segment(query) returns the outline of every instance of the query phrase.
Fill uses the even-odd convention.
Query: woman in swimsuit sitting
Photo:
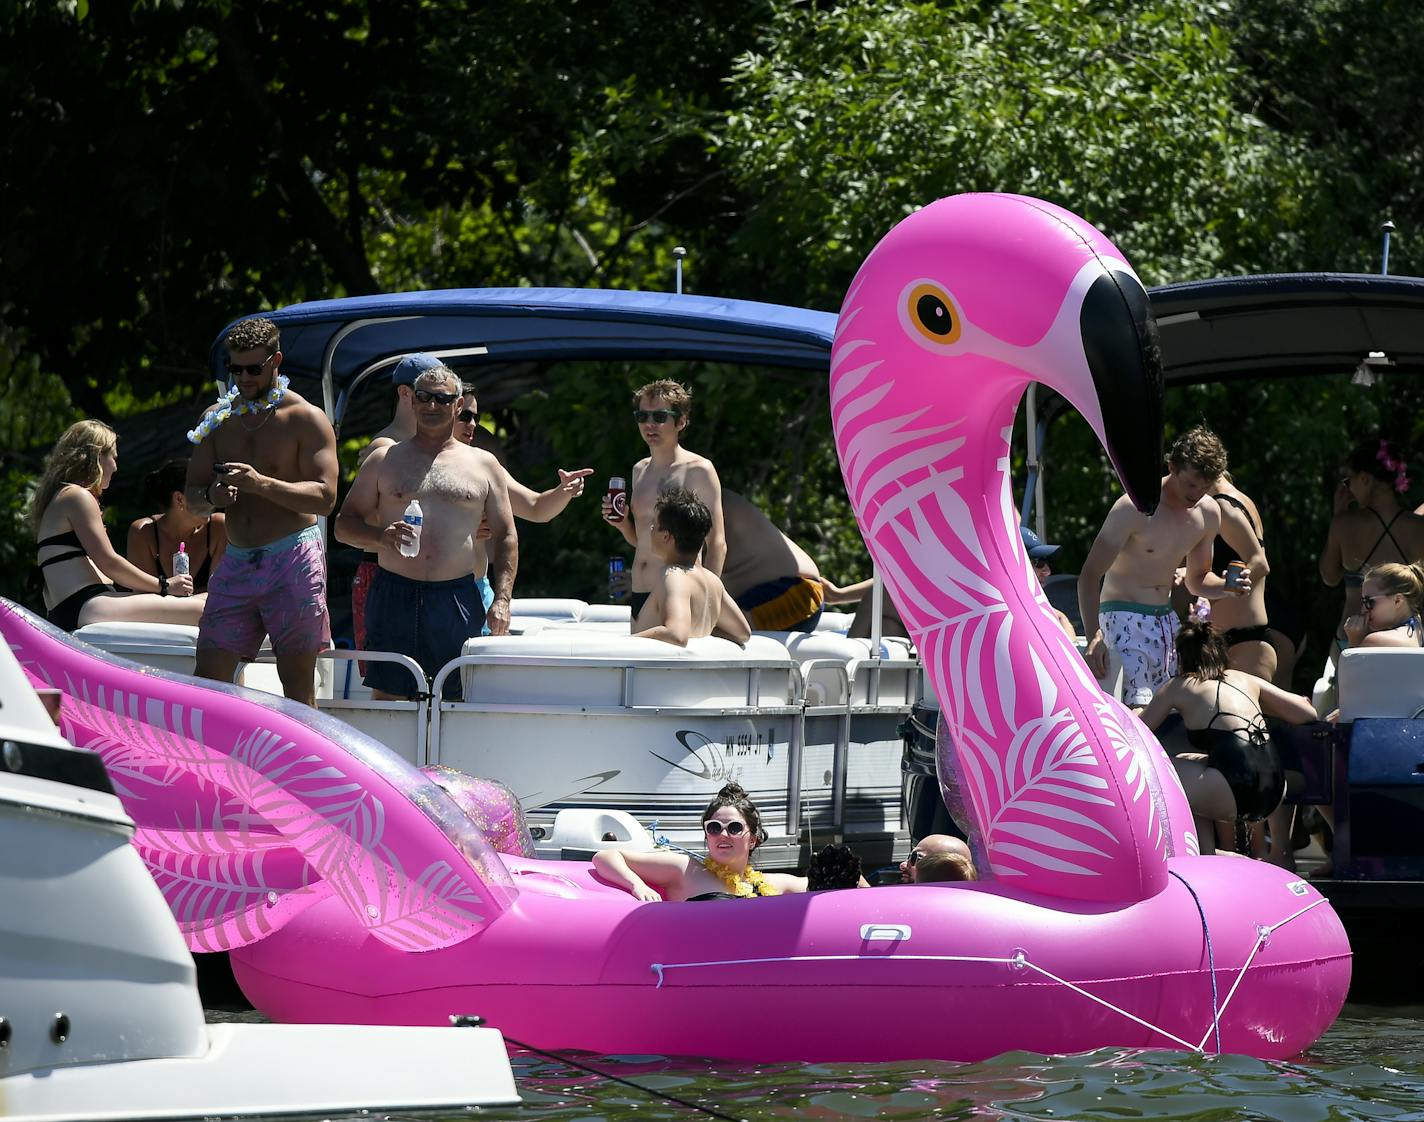
[[[1350,648],[1375,648],[1386,647],[1417,648],[1424,645],[1424,563],[1404,564],[1387,563],[1373,566],[1364,573],[1361,589],[1361,612],[1345,621],[1345,631]]]
[[[1180,628],[1176,641],[1180,673],[1155,694],[1140,716],[1149,729],[1157,730],[1172,710],[1180,712],[1192,752],[1177,755],[1174,760],[1196,820],[1198,836],[1203,854],[1215,851],[1213,823],[1220,820],[1255,821],[1266,817],[1280,805],[1286,785],[1279,755],[1269,736],[1262,711],[1294,724],[1312,723],[1318,718],[1310,700],[1281,690],[1268,681],[1228,667],[1226,642],[1222,634],[1196,612]]]
[[[1369,565],[1385,562],[1424,563],[1424,517],[1400,507],[1398,499],[1408,488],[1407,466],[1400,448],[1384,439],[1362,443],[1349,456],[1334,498],[1334,513],[1319,564],[1320,575],[1326,586],[1345,585],[1345,601],[1331,659],[1348,644],[1344,629],[1345,619],[1360,614],[1363,573]]]
[[[150,500],[163,509],[160,513],[138,519],[129,528],[126,552],[128,560],[138,568],[155,577],[161,573],[171,580],[173,559],[182,544],[188,556],[194,593],[206,592],[210,574],[226,549],[225,515],[221,513],[204,516],[191,514],[185,494],[188,460],[174,458],[149,475],[147,482]]]
[[[765,896],[807,891],[806,878],[784,873],[760,873],[749,864],[753,850],[766,839],[757,808],[738,783],[727,783],[709,803],[702,817],[709,855],[704,860],[690,854],[666,850],[644,851],[603,850],[594,855],[594,868],[604,880],[645,902],[697,900]]]
[[[121,620],[195,625],[202,613],[206,596],[192,596],[192,577],[168,579],[141,571],[114,551],[104,527],[98,497],[109,484],[117,467],[116,434],[102,422],[88,420],[75,423],[63,434],[47,459],[32,500],[29,516],[37,541],[38,557],[43,576],[47,619],[67,632],[93,622]],[[102,579],[104,575],[137,593],[123,593]]]

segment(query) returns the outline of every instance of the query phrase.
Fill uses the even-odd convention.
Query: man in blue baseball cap
[[[396,404],[391,422],[373,436],[369,443],[358,453],[358,468],[375,449],[410,439],[416,432],[413,389],[415,381],[423,372],[443,365],[440,359],[430,353],[416,352],[405,355],[392,367],[390,377],[396,392]],[[377,556],[374,552],[364,552],[354,577],[352,587],[352,612],[355,643],[358,650],[365,650],[365,611],[367,599],[378,569]],[[363,662],[360,667],[363,674],[366,668]]]
[[[1022,541],[1035,573],[1041,584],[1052,574],[1048,559],[1059,551],[1060,546],[1044,543],[1035,532],[1026,526],[1020,526]],[[1049,604],[1060,626],[1069,637],[1076,640],[1076,633],[1072,623],[1066,614]]]

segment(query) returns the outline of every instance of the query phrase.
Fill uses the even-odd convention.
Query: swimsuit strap
[[[1361,573],[1373,558],[1375,550],[1380,546],[1387,536],[1391,541],[1402,558],[1408,559],[1408,554],[1393,536],[1392,531],[1392,526],[1399,516],[1405,512],[1404,508],[1399,509],[1387,524],[1382,516],[1372,508],[1366,507],[1375,516],[1383,528],[1381,533],[1372,547],[1365,555],[1365,559],[1360,568]]]
[[[71,546],[75,548],[39,561],[38,565],[41,570],[51,565],[74,559],[87,558],[87,553],[84,549],[75,531],[71,530],[37,540],[36,545],[37,550],[47,546]]]
[[[1243,502],[1233,496],[1226,494],[1217,494],[1212,496],[1219,501],[1224,501],[1238,508],[1245,517],[1261,544],[1264,545],[1263,529],[1257,526],[1250,514],[1249,510]]]
[[[1258,705],[1247,692],[1227,681],[1223,677],[1217,679],[1215,706],[1216,711],[1205,728],[1209,731],[1215,730],[1217,718],[1228,717],[1244,723],[1238,728],[1222,730],[1234,732],[1244,731],[1254,740],[1265,740],[1268,736],[1268,731],[1263,714]],[[1220,707],[1220,689],[1223,684],[1228,686],[1252,703],[1257,710],[1255,718],[1247,718],[1240,715],[1223,713]]]

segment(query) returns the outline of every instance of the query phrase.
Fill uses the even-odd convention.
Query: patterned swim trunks
[[[1180,621],[1170,605],[1145,605],[1120,601],[1108,601],[1101,604],[1099,618],[1104,640],[1120,656],[1123,666],[1123,703],[1133,709],[1147,705],[1157,691],[1178,672],[1175,641]]]
[[[813,632],[822,614],[824,598],[824,586],[817,580],[794,576],[766,582],[748,589],[735,599],[754,630]]]
[[[206,606],[199,625],[198,647],[223,649],[247,661],[256,658],[264,636],[270,636],[274,653],[304,655],[327,649],[331,646],[330,620],[326,602],[326,578],[325,557],[319,527],[313,525],[261,547],[243,548],[230,544],[210,578]]]

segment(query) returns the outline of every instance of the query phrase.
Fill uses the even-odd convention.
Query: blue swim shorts
[[[460,655],[465,640],[485,633],[486,614],[493,598],[488,581],[470,575],[449,581],[433,582],[413,580],[380,568],[372,584],[366,610],[366,650],[386,651],[409,655],[432,680],[445,664]],[[426,685],[413,682],[409,672],[396,663],[369,661],[362,681],[370,688],[398,696],[413,696],[417,689],[423,692]],[[458,700],[461,695],[461,675],[453,672],[446,680],[442,694],[446,700]]]

